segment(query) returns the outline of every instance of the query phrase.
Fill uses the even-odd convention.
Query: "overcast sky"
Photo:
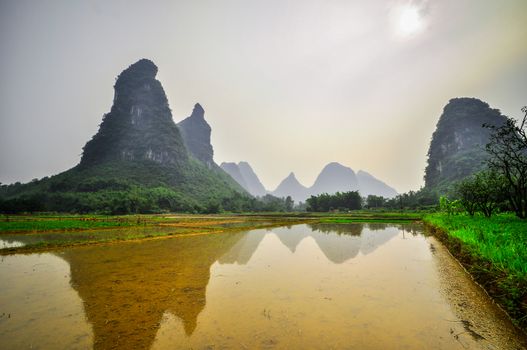
[[[326,162],[336,161],[352,168],[366,170],[402,192],[421,187],[429,142],[443,107],[451,97],[478,97],[508,115],[518,118],[522,106],[527,104],[527,0],[358,1],[346,0],[313,0],[109,1],[46,1],[0,0],[0,182],[24,182],[66,170],[78,163],[84,145],[96,131],[104,113],[111,109],[114,79],[126,67],[141,58],[151,58],[159,67],[158,78],[164,86],[176,122],[189,115],[195,102],[201,103],[211,127],[216,162],[245,160],[249,162],[268,189],[273,189],[293,170],[300,181],[309,187]]]

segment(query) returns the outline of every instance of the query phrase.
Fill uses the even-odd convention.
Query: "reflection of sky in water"
[[[0,249],[9,248],[21,247],[25,245],[24,243],[19,241],[11,240],[0,239]]]

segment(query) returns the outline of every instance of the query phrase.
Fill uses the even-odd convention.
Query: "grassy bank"
[[[509,314],[522,329],[527,329],[527,221],[519,219],[512,215],[504,214],[486,218],[482,216],[455,215],[439,214],[426,214],[422,220],[432,228],[434,232],[472,275]]]
[[[48,231],[56,231],[85,230],[97,228],[108,228],[128,226],[135,226],[140,223],[137,218],[109,218],[84,216],[74,217],[40,216],[35,217],[29,216],[7,216],[0,219],[0,233],[9,232],[25,232]]]

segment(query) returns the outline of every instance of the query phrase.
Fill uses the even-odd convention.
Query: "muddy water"
[[[525,339],[472,281],[439,243],[422,235],[419,226],[368,224],[344,225],[302,225],[266,230],[185,237],[151,241],[74,248],[52,253],[0,257],[0,349],[30,348],[98,349],[119,348],[168,349],[187,348],[223,349],[348,348],[357,349],[525,349]]]

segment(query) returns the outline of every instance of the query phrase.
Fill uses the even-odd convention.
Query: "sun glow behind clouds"
[[[424,26],[424,23],[418,7],[411,5],[406,5],[397,10],[396,17],[397,15],[396,24],[398,36],[407,37],[415,34],[422,30]]]

